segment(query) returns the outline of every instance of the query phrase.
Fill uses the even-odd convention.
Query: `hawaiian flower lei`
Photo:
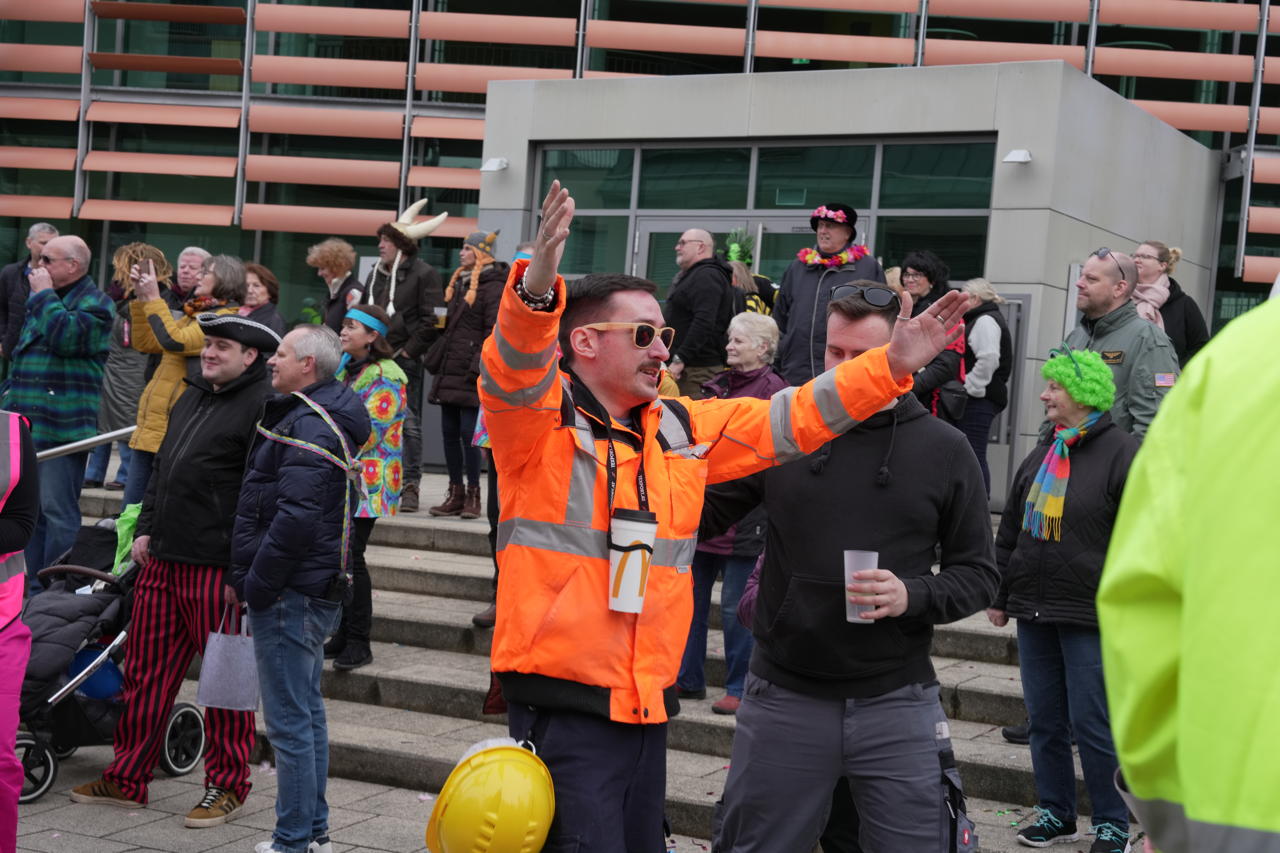
[[[856,262],[869,255],[869,251],[865,245],[853,245],[839,253],[826,257],[813,248],[807,247],[800,250],[797,254],[797,258],[806,265],[822,265],[833,268]]]

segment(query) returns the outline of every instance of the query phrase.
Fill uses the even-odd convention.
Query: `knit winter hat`
[[[1086,350],[1072,350],[1065,347],[1051,351],[1051,357],[1042,367],[1042,377],[1061,385],[1076,402],[1102,412],[1109,410],[1114,402],[1115,386],[1112,371],[1097,352]]]
[[[492,255],[495,242],[501,230],[499,229],[492,232],[476,231],[471,233],[464,241],[464,245],[470,246],[483,252],[487,255]]]

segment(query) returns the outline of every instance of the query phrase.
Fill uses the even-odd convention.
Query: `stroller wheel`
[[[45,744],[24,731],[18,734],[16,742],[16,754],[23,767],[22,789],[19,798],[20,803],[34,802],[46,793],[56,781],[58,769],[58,761],[52,750]]]
[[[181,776],[189,773],[198,765],[205,751],[206,742],[203,717],[198,707],[189,703],[177,703],[174,707],[165,730],[164,749],[160,758],[160,766],[169,776]]]

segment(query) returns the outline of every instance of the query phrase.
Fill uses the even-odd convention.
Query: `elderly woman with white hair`
[[[715,713],[735,715],[740,703],[753,643],[752,634],[736,618],[738,603],[759,554],[763,551],[765,523],[763,510],[759,506],[728,531],[698,544],[692,566],[694,585],[694,613],[677,683],[679,697],[689,699],[706,699],[705,664],[709,614],[713,585],[723,572],[721,607],[727,670],[726,695],[711,706]],[[738,314],[730,320],[726,350],[727,369],[701,386],[707,398],[755,397],[766,400],[789,384],[772,366],[779,339],[778,327],[772,317],[748,311]]]
[[[968,280],[965,287],[970,306],[964,317],[966,340],[964,359],[965,375],[964,384],[968,399],[963,417],[957,425],[965,433],[980,463],[988,497],[990,493],[990,475],[987,459],[987,448],[993,419],[1008,404],[1009,382],[1013,362],[1011,334],[998,306],[1006,301],[999,296],[989,281],[984,278]]]

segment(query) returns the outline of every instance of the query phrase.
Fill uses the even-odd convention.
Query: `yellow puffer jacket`
[[[200,355],[205,337],[194,317],[183,314],[177,316],[163,299],[159,298],[142,303],[136,300],[130,303],[132,348],[145,353],[161,354],[161,360],[139,399],[137,420],[138,428],[130,438],[129,448],[153,453],[158,451],[166,433],[170,411],[187,386],[183,382],[188,370],[188,358]],[[236,306],[223,306],[211,310],[219,314],[236,313]]]

